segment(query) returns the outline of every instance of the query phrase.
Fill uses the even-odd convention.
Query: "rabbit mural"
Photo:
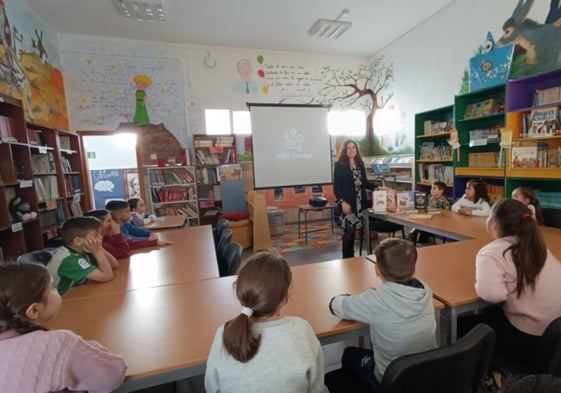
[[[514,10],[512,16],[506,20],[503,26],[504,35],[497,42],[497,46],[501,47],[510,44],[515,44],[522,48],[526,51],[526,65],[544,70],[550,69],[561,65],[561,27],[558,27],[557,23],[551,24],[542,24],[526,17],[534,4],[534,0],[519,0],[517,5]]]

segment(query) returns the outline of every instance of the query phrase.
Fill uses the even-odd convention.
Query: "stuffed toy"
[[[9,208],[10,212],[15,220],[27,221],[33,219],[37,218],[37,213],[31,210],[31,205],[27,202],[23,202],[22,197],[15,197],[10,201]]]

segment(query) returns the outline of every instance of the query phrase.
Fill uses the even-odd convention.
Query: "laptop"
[[[372,170],[374,174],[381,175],[386,174],[390,172],[390,169],[388,164],[384,164],[374,163],[372,165]]]

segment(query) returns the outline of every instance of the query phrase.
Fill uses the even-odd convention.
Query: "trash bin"
[[[274,207],[267,207],[270,232],[271,236],[279,236],[285,234],[284,214],[284,210]]]

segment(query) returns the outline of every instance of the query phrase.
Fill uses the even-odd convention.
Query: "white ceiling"
[[[356,56],[365,57],[370,56],[427,19],[455,0],[279,0],[163,0],[167,22],[162,24],[126,20],[119,15],[112,0],[22,0],[56,32],[202,45]],[[342,19],[353,23],[353,27],[336,40],[308,37],[308,30],[318,18],[335,19],[345,7],[350,13]]]

